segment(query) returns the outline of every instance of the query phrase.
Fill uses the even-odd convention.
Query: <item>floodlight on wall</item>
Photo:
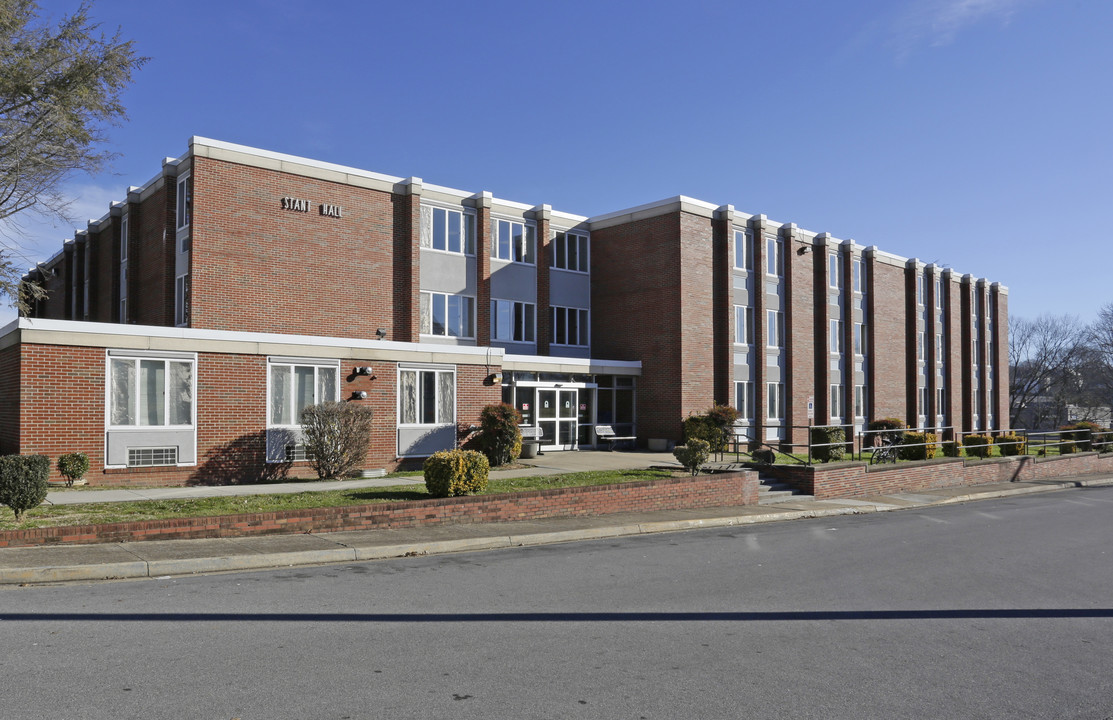
[[[362,400],[368,398],[368,393],[365,391],[353,391],[351,398],[353,400]]]
[[[377,339],[381,340],[385,339],[387,332],[384,328],[378,328],[375,332]]]
[[[487,376],[484,380],[484,384],[489,385],[498,385],[502,384],[503,376],[501,372],[497,372]]]
[[[796,253],[801,256],[805,255],[812,252],[812,245],[803,244],[797,248]]]
[[[368,376],[372,374],[372,368],[369,366],[356,366],[353,371],[353,375]]]

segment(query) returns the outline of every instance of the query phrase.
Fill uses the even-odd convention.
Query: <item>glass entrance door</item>
[[[542,431],[542,438],[541,442],[543,450],[575,450],[577,437],[578,393],[577,389],[538,389],[537,394],[538,424]]]

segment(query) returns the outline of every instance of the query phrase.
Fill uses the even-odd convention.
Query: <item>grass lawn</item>
[[[422,484],[283,494],[79,504],[69,505],[44,505],[26,512],[23,523],[16,524],[11,509],[0,506],[0,530],[20,529],[238,514],[427,499],[431,498]],[[621,483],[641,480],[672,477],[672,472],[665,470],[628,470],[598,471],[492,480],[484,494],[509,493],[540,489]]]

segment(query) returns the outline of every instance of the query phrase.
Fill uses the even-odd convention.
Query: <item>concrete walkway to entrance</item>
[[[56,505],[233,496],[279,494],[424,484],[422,475],[411,476],[349,479],[338,481],[305,480],[281,483],[208,486],[145,488],[82,488],[50,491],[44,504]],[[681,468],[672,454],[635,451],[567,451],[563,452],[547,452],[534,459],[520,460],[518,464],[528,466],[509,470],[492,470],[491,479],[550,475],[597,470],[641,469],[656,466]]]

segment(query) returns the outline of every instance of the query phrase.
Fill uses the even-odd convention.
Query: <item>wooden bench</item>
[[[636,436],[617,436],[612,426],[606,425],[595,425],[595,432],[599,440],[604,440],[608,442],[610,451],[614,451],[616,443],[623,441],[628,441],[632,442],[636,440]]]

